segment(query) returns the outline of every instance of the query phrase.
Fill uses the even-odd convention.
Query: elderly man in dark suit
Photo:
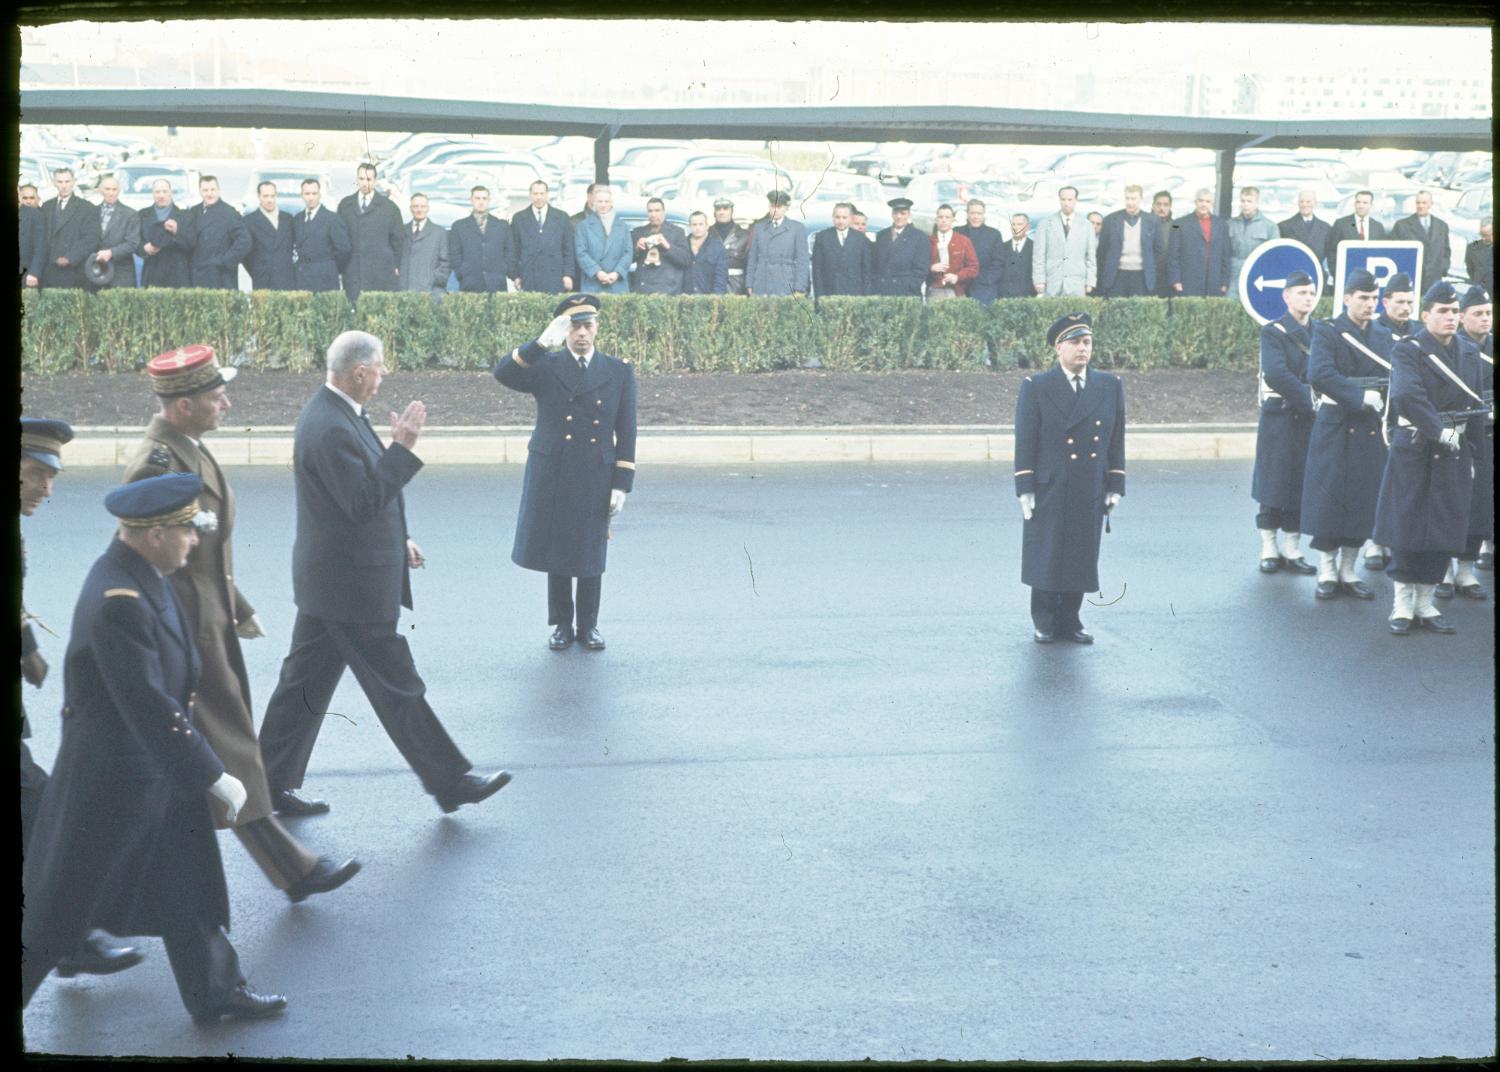
[[[264,181],[257,186],[258,207],[244,213],[245,225],[251,241],[251,250],[245,258],[246,268],[254,290],[296,290],[296,272],[293,254],[294,243],[292,214],[278,208],[277,191],[275,183]]]
[[[342,273],[345,291],[352,305],[363,291],[393,291],[397,289],[398,267],[404,241],[404,228],[400,211],[388,197],[375,189],[377,170],[373,164],[358,165],[356,172],[357,190],[340,201],[337,212],[344,223],[351,242],[351,252]]]
[[[194,244],[191,262],[191,285],[198,288],[238,290],[238,271],[240,263],[251,251],[251,238],[241,215],[221,200],[218,181],[215,176],[203,176],[199,183],[201,203],[190,210],[194,233]]]
[[[566,214],[548,205],[548,184],[539,180],[532,183],[529,189],[530,205],[516,212],[510,221],[514,245],[512,276],[519,290],[549,293],[565,293],[574,290],[575,251],[573,226]]]
[[[955,233],[967,238],[974,249],[979,265],[978,275],[967,285],[967,296],[987,305],[999,296],[1002,254],[1006,240],[999,230],[985,223],[986,205],[981,199],[971,199],[966,206],[966,223],[953,229]]]
[[[1297,240],[1303,243],[1327,268],[1326,253],[1331,226],[1328,222],[1316,216],[1317,200],[1315,190],[1303,189],[1297,192],[1297,214],[1279,222],[1278,227],[1279,237]]]
[[[454,222],[449,233],[449,255],[453,273],[457,279],[460,291],[466,293],[506,293],[508,279],[515,274],[514,265],[515,246],[510,224],[489,212],[490,192],[485,186],[475,185],[471,190],[471,214]]]
[[[143,265],[140,284],[144,287],[187,287],[191,285],[191,259],[195,236],[191,215],[174,203],[171,182],[163,178],[152,182],[153,203],[137,213],[141,227]]]
[[[70,167],[55,170],[53,178],[58,195],[43,204],[48,259],[40,278],[42,288],[77,288],[84,286],[83,267],[85,259],[97,250],[99,233],[98,210],[92,203],[77,195],[74,190],[75,179]]]
[[[114,264],[113,271],[97,268],[92,270],[108,274],[108,281],[95,284],[91,276],[89,281],[91,290],[111,288],[132,288],[136,287],[135,255],[140,249],[142,241],[139,216],[133,211],[119,203],[120,186],[118,180],[111,176],[107,176],[98,183],[102,199],[98,208],[100,231],[98,249],[88,260],[97,265]],[[86,268],[85,275],[90,276],[90,270]]]
[[[1414,213],[1396,222],[1392,229],[1392,239],[1418,241],[1423,246],[1420,289],[1423,293],[1447,275],[1452,258],[1448,223],[1432,214],[1433,196],[1427,189],[1418,192],[1414,200]]]
[[[1047,341],[1057,354],[1056,366],[1023,379],[1015,416],[1015,488],[1023,518],[1022,582],[1032,588],[1031,607],[1036,643],[1049,643],[1058,638],[1089,645],[1093,640],[1078,617],[1084,591],[1099,591],[1098,558],[1106,516],[1119,502],[1125,491],[1125,412],[1122,383],[1117,376],[1089,368],[1092,351],[1092,323],[1087,313],[1072,313],[1058,319],[1048,330]]]
[[[1220,297],[1226,294],[1230,285],[1231,244],[1225,221],[1212,214],[1213,191],[1203,187],[1195,193],[1195,211],[1174,221],[1170,250],[1170,280],[1174,294],[1187,297]]]
[[[46,225],[42,211],[36,205],[18,204],[18,233],[19,279],[22,286],[38,288],[47,258]]]
[[[1099,290],[1104,297],[1135,297],[1150,294],[1156,274],[1155,252],[1157,217],[1142,210],[1143,189],[1137,185],[1128,185],[1124,192],[1124,207],[1106,216],[1101,226],[1096,256]]]
[[[421,292],[439,296],[445,292],[451,275],[449,255],[449,235],[447,230],[429,218],[430,204],[426,195],[416,192],[410,199],[411,222],[406,225],[405,238],[400,266],[400,290],[408,292]]]
[[[406,638],[396,631],[401,607],[412,608],[410,570],[425,564],[421,549],[408,537],[403,490],[423,464],[413,451],[426,417],[422,402],[411,402],[399,417],[391,413],[391,445],[383,444],[366,417],[365,407],[376,394],[387,371],[379,338],[350,330],[335,338],[327,353],[327,379],[303,409],[295,428],[293,470],[297,500],[292,580],[297,613],[290,648],[262,724],[260,738],[273,804],[279,813],[304,814],[327,810],[326,802],[304,797],[299,791],[323,720],[344,671],[351,669],[387,733],[444,813],[488,798],[511,780],[508,771],[476,776],[426,700],[426,686],[415,667]]]
[[[246,982],[225,929],[230,921],[227,890],[209,800],[232,818],[246,799],[244,786],[228,772],[196,726],[192,695],[201,668],[184,611],[167,577],[184,566],[197,540],[199,477],[172,473],[114,489],[104,503],[120,522],[119,533],[88,573],[76,605],[65,664],[63,739],[44,798],[22,877],[27,907],[22,927],[22,999],[24,1007],[61,955],[74,948],[91,924],[116,933],[162,936],[184,1006],[199,1025],[277,1015],[287,1006],[284,996],[257,994]]]
[[[556,652],[568,648],[577,637],[586,649],[597,651],[606,646],[597,625],[611,518],[619,514],[634,483],[636,434],[636,382],[629,362],[594,350],[600,298],[576,293],[555,306],[553,320],[539,338],[512,351],[492,371],[503,385],[536,396],[538,418],[529,445],[512,559],[520,567],[547,573],[549,623],[555,627],[548,646]]]
[[[1383,239],[1386,235],[1385,227],[1380,221],[1371,217],[1370,213],[1373,202],[1373,193],[1367,189],[1356,192],[1353,203],[1354,211],[1349,215],[1340,218],[1333,223],[1323,252],[1326,264],[1331,268],[1337,264],[1337,246],[1345,241],[1362,241]]]
[[[878,233],[873,246],[869,293],[884,296],[920,296],[930,270],[930,244],[927,236],[911,225],[911,210],[913,203],[909,198],[899,197],[887,201],[892,213],[892,226]]]
[[[998,297],[1035,297],[1033,279],[1033,242],[1029,236],[1030,220],[1025,213],[1014,213],[1010,219],[1010,235],[999,251],[1000,263],[997,281]]]
[[[1488,293],[1494,293],[1494,267],[1493,217],[1487,216],[1482,219],[1479,228],[1479,237],[1466,245],[1465,256],[1466,275],[1470,283],[1481,287]]]
[[[851,203],[841,202],[835,205],[832,213],[833,227],[820,231],[814,239],[812,255],[812,286],[816,297],[839,295],[863,295],[869,292],[870,264],[873,248],[868,240],[850,227],[853,208]]]
[[[305,206],[303,211],[294,217],[292,230],[296,277],[296,289],[317,293],[339,289],[341,272],[351,256],[352,244],[347,226],[339,215],[321,205],[321,186],[319,180],[308,178],[301,183],[300,194]]]

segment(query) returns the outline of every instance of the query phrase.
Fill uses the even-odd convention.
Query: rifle
[[[1362,377],[1345,377],[1349,382],[1362,391],[1367,390],[1376,390],[1388,395],[1390,384],[1390,377],[1370,376]],[[1318,392],[1315,399],[1315,409],[1325,404],[1338,405],[1337,401],[1331,397]]]

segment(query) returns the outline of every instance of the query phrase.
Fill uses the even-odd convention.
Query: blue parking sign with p
[[[1287,311],[1283,293],[1288,278],[1295,272],[1305,272],[1312,279],[1321,295],[1324,278],[1320,258],[1304,244],[1294,239],[1276,239],[1264,243],[1253,251],[1242,266],[1238,283],[1241,302],[1246,311],[1262,325],[1283,317]]]
[[[1423,246],[1421,242],[1412,240],[1376,240],[1364,241],[1350,240],[1339,243],[1336,254],[1335,275],[1335,310],[1341,306],[1345,279],[1352,272],[1363,269],[1373,274],[1381,299],[1389,279],[1404,272],[1413,282],[1414,288],[1420,288]]]

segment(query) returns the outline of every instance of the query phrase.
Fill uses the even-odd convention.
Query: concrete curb
[[[890,426],[795,428],[729,427],[660,427],[641,429],[636,457],[639,465],[722,465],[726,464],[993,462],[1013,460],[1013,430],[1006,426]],[[1227,424],[1223,425],[1136,425],[1127,430],[1127,458],[1137,461],[1216,460],[1252,460],[1255,446],[1255,425]],[[431,428],[423,433],[418,453],[427,464],[522,464],[526,460],[529,426]],[[292,457],[292,428],[279,426],[214,433],[208,443],[216,458],[224,465],[289,465]],[[141,427],[77,427],[75,439],[64,449],[69,466],[122,466],[140,441]]]

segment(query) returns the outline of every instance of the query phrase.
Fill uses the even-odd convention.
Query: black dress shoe
[[[1051,644],[1054,640],[1054,634],[1048,631],[1038,629],[1034,629],[1034,639],[1037,644]]]
[[[1407,618],[1396,618],[1389,621],[1389,630],[1391,634],[1399,636],[1406,636],[1411,632],[1413,623],[1411,619]]]
[[[478,803],[497,792],[512,780],[512,775],[507,771],[502,770],[488,776],[465,774],[450,788],[434,795],[443,813],[451,813],[466,804]]]
[[[1422,628],[1442,634],[1454,634],[1457,630],[1445,621],[1441,615],[1427,617],[1420,617],[1418,622]]]
[[[262,1019],[280,1015],[287,1006],[286,996],[275,994],[260,994],[251,989],[248,984],[242,983],[213,1008],[193,1014],[194,1024],[205,1026],[219,1023],[222,1019],[237,1020]]]
[[[1094,637],[1081,627],[1065,634],[1065,639],[1076,644],[1086,645],[1090,645],[1094,643]]]
[[[1477,557],[1475,563],[1476,568],[1482,570],[1489,571],[1493,570],[1493,554],[1489,552],[1482,552]]]
[[[1474,584],[1464,585],[1455,587],[1455,591],[1459,595],[1472,600],[1482,601],[1487,598],[1487,594],[1480,584]]]
[[[1259,570],[1263,573],[1270,574],[1278,572],[1280,568],[1280,559],[1273,556],[1259,559]]]
[[[586,649],[592,651],[598,651],[605,649],[605,643],[602,636],[597,628],[591,628],[580,634],[580,643]]]
[[[330,857],[321,855],[311,872],[286,889],[286,895],[291,902],[298,903],[315,894],[332,891],[346,882],[360,870],[361,864],[357,859],[351,858],[340,864],[336,864]]]
[[[1375,596],[1374,592],[1362,582],[1355,581],[1353,582],[1340,582],[1340,588],[1345,592],[1361,600],[1372,600]]]
[[[1453,598],[1455,589],[1453,584],[1449,583],[1440,583],[1435,586],[1433,593],[1433,597],[1439,599],[1449,599]]]
[[[59,976],[70,978],[80,974],[107,975],[126,970],[140,963],[144,958],[144,953],[134,946],[116,945],[101,933],[95,932],[85,939],[71,955],[61,958],[55,968]]]
[[[272,797],[273,810],[278,814],[290,816],[308,816],[328,813],[331,807],[326,801],[305,796],[296,788],[273,792]]]
[[[1317,584],[1314,596],[1318,599],[1331,599],[1336,597],[1340,590],[1340,586],[1338,582],[1334,581],[1324,581],[1320,580]]]
[[[549,639],[548,646],[552,651],[563,651],[571,645],[575,637],[571,628],[566,626],[558,626]]]
[[[1364,565],[1366,569],[1374,571],[1384,571],[1388,564],[1388,560],[1386,556],[1382,554],[1378,555],[1365,556]]]
[[[1280,561],[1281,567],[1297,575],[1311,575],[1317,573],[1317,567],[1300,557],[1290,559],[1283,557]]]

